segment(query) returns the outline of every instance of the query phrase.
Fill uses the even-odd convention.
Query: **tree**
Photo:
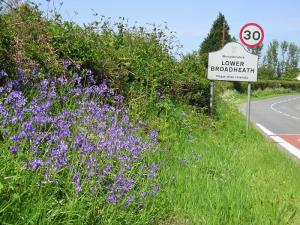
[[[229,26],[223,14],[219,13],[218,17],[217,18],[214,22],[211,29],[207,36],[202,43],[200,47],[200,54],[208,53],[214,51],[216,51],[222,48],[223,30],[224,28],[224,45],[232,40],[232,39],[229,33]]]
[[[279,43],[277,40],[272,40],[274,41],[271,41],[268,47],[266,55],[264,59],[264,64],[267,68],[272,69],[275,73],[275,74],[279,75],[279,61],[278,57]]]
[[[292,68],[297,68],[298,66],[300,53],[300,49],[296,44],[292,42],[292,43],[289,44],[288,48],[288,52],[287,67]]]
[[[280,43],[278,41],[274,40],[269,44],[267,51],[267,53],[264,59],[263,67],[267,67],[269,70],[272,69],[277,77],[283,77],[285,76],[292,77],[297,73],[298,69],[299,60],[300,54],[300,48],[294,43],[289,43],[286,41],[284,41]]]
[[[251,49],[249,48],[247,48],[250,53],[258,56],[258,65],[260,65],[261,58],[262,54],[263,45],[260,45],[259,47]]]
[[[281,53],[281,61],[279,67],[280,65],[280,75],[283,75],[281,74],[285,73],[287,66],[288,68],[287,58],[289,43],[287,41],[283,41],[280,45]]]
[[[199,52],[200,54],[201,64],[207,68],[208,64],[208,53],[211,52],[216,51],[222,48],[222,45],[224,45],[229,42],[233,40],[232,39],[229,33],[229,26],[223,14],[219,13],[218,17],[217,18],[214,22],[207,36],[202,43],[201,43]]]

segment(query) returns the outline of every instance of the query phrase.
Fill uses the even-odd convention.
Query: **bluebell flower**
[[[79,70],[81,69],[81,64],[77,63],[75,66],[76,69]]]
[[[0,79],[4,77],[7,77],[8,76],[6,72],[2,70],[0,72]]]
[[[125,206],[127,206],[131,204],[135,199],[135,197],[136,196],[132,195],[128,197],[125,202]]]
[[[39,169],[42,165],[43,164],[43,160],[40,158],[38,158],[32,161],[27,163],[27,165],[29,169],[34,171],[35,170]]]
[[[13,154],[17,154],[19,151],[19,146],[12,146],[11,145],[10,150]]]
[[[71,64],[72,66],[72,62],[68,59],[64,61],[63,68],[65,71]]]
[[[80,185],[80,174],[78,173],[74,173],[73,176],[73,180],[75,187],[76,192],[79,193],[83,190],[82,189]]]

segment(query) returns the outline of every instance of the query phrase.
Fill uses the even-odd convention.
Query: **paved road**
[[[250,118],[252,122],[256,124],[256,123],[260,124],[274,133],[279,134],[300,134],[300,94],[298,95],[293,95],[277,97],[265,100],[253,101],[251,105],[251,113]]]
[[[298,158],[300,159],[300,94],[295,95],[283,96],[264,100],[254,101],[251,104],[251,113],[250,118],[253,123],[267,135],[271,138],[277,143],[283,147]],[[245,114],[245,105],[242,105],[241,111]]]

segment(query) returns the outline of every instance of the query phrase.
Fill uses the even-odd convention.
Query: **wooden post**
[[[221,44],[222,48],[224,47],[225,43],[225,33],[226,25],[224,20],[223,24],[222,35],[222,40]]]

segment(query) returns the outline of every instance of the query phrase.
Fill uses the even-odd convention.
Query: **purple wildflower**
[[[116,205],[117,204],[117,200],[118,200],[116,195],[113,193],[112,193],[108,196],[107,200],[108,202],[113,204]]]
[[[89,167],[88,177],[90,177],[94,176],[95,172],[95,168],[94,170],[95,165],[95,161],[93,157],[91,155],[88,160],[88,169]]]
[[[51,185],[57,185],[58,184],[58,180],[57,179],[53,179],[51,183],[53,184]]]
[[[4,118],[7,118],[8,114],[8,112],[5,106],[0,102],[0,116],[4,116]]]
[[[78,173],[74,173],[73,176],[73,180],[75,187],[76,192],[79,193],[83,190],[82,189],[80,185],[80,174]]]
[[[76,83],[77,85],[81,83],[81,79],[83,79],[79,76],[81,75],[75,74],[74,81],[75,81],[75,85]]]
[[[145,198],[147,194],[147,192],[143,191],[140,193],[140,197],[143,198]]]
[[[81,69],[81,64],[77,63],[75,66],[76,69],[79,70]]]
[[[139,202],[137,208],[138,206],[138,209],[142,208],[144,204],[143,202]]]
[[[108,176],[110,171],[111,171],[113,167],[111,163],[106,164],[108,165],[103,169],[103,174],[106,176]]]
[[[58,146],[58,148],[52,151],[52,156],[60,156],[66,153],[68,149],[68,145],[64,142],[66,141],[61,141]]]
[[[36,170],[41,167],[43,163],[42,159],[38,158],[39,159],[36,159],[32,161],[27,163],[28,168],[33,171]]]
[[[157,141],[158,136],[158,132],[155,130],[151,132],[150,135],[151,139],[155,141]]]
[[[159,193],[160,188],[161,187],[157,184],[153,186],[152,189],[152,193],[153,195],[157,195],[158,191]]]
[[[11,145],[10,150],[13,154],[17,154],[19,151],[19,146],[12,146]]]
[[[157,173],[157,171],[160,165],[158,164],[154,164],[156,163],[152,164],[150,170],[149,174],[149,178],[153,178],[156,177]]]
[[[25,73],[24,69],[18,68],[17,71],[18,76],[24,76],[25,74]],[[31,67],[31,72],[34,73],[35,73],[35,67]]]
[[[13,85],[13,81],[11,80],[9,80],[5,86],[6,93],[10,93],[12,91]]]
[[[6,72],[2,70],[0,72],[0,79],[4,77],[7,77],[8,76]]]
[[[13,107],[15,107],[20,108],[26,104],[26,100],[23,96],[21,92],[15,91],[14,91],[10,93],[7,98],[7,102]]]
[[[64,102],[67,102],[68,98],[67,96],[61,96],[61,100]]]
[[[132,195],[128,197],[125,202],[125,206],[127,206],[131,204],[135,199],[135,197],[136,196]]]
[[[55,169],[56,171],[60,170],[63,166],[67,165],[69,161],[69,158],[67,157],[57,157],[55,160]]]
[[[56,124],[59,134],[60,137],[69,137],[71,134],[71,132],[69,128],[70,128],[70,124],[65,121],[58,121],[57,126]]]
[[[36,66],[33,66],[31,69],[31,70],[33,74],[37,74],[40,70],[40,68]],[[21,72],[18,73],[24,74],[24,70],[20,70],[21,69],[17,70]]]
[[[115,96],[114,99],[118,102],[122,103],[124,99],[124,96],[118,95],[119,96]]]
[[[50,91],[48,93],[48,97],[50,100],[55,98],[57,94],[56,91],[56,86],[54,82],[51,82],[50,85]]]
[[[92,76],[93,74],[91,69],[87,69],[86,75],[88,76]]]
[[[64,61],[63,68],[65,71],[71,64],[72,66],[72,62],[68,59]]]
[[[56,80],[61,84],[65,84],[67,81],[64,77],[60,77]]]
[[[92,70],[90,69],[88,69],[86,73],[87,79],[88,84],[93,84],[94,85],[96,83],[94,79]]]
[[[46,89],[47,88],[49,83],[48,79],[43,79],[40,83],[41,90],[42,89]]]
[[[137,199],[130,193],[144,185],[153,187],[152,193],[159,190],[159,186],[155,189],[153,185],[154,179],[144,179],[145,177],[152,178],[157,175],[159,164],[154,164],[149,167],[147,161],[144,157],[144,153],[154,154],[153,149],[157,149],[156,141],[158,133],[155,131],[148,136],[147,141],[139,135],[141,129],[133,125],[129,118],[127,109],[120,103],[124,100],[124,96],[114,96],[114,91],[108,87],[108,80],[104,80],[99,86],[94,83],[92,71],[86,70],[84,83],[78,74],[71,80],[61,77],[56,79],[49,76],[38,84],[38,95],[28,101],[18,87],[24,81],[20,79],[13,81],[8,81],[3,90],[6,98],[0,101],[0,115],[2,133],[7,130],[10,138],[14,145],[10,147],[10,151],[16,155],[19,151],[19,146],[26,146],[26,151],[22,155],[27,163],[27,169],[37,174],[43,173],[44,179],[48,184],[59,182],[61,178],[60,174],[71,173],[71,179],[74,184],[74,188],[77,193],[87,190],[92,190],[97,194],[97,188],[101,188],[107,201],[115,205],[119,200],[129,205]],[[69,91],[65,93],[65,85],[63,87],[59,84],[69,85]],[[139,195],[139,200],[148,194],[144,192]],[[72,110],[63,110],[70,106],[69,101],[72,102]]]

